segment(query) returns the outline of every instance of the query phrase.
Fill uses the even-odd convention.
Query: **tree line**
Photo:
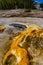
[[[26,11],[30,11],[31,9],[35,9],[33,2],[36,0],[0,0],[0,9],[5,9],[3,10],[8,9],[17,9],[15,8],[20,9],[18,8],[25,9],[29,9]],[[40,5],[43,11],[43,4],[40,4]]]
[[[20,8],[31,9],[32,4],[32,0],[0,0],[0,9],[11,9]]]
[[[43,3],[40,4],[40,5],[43,11]]]

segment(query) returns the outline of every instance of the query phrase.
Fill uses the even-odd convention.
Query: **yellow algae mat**
[[[33,25],[29,25],[27,29],[21,32],[20,34],[15,37],[14,36],[11,44],[9,48],[5,54],[4,55],[2,59],[2,65],[43,65],[43,29],[36,25],[32,24]]]

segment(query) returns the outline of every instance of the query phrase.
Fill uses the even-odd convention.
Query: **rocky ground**
[[[38,10],[37,12],[35,11],[34,12],[33,11],[31,13],[26,13],[24,14],[24,10],[20,10],[20,12],[16,10],[15,12],[14,10],[10,10],[10,11],[0,11],[0,25],[4,25],[6,27],[6,30],[2,34],[0,34],[0,59],[2,59],[5,52],[4,51],[6,47],[4,44],[7,44],[7,48],[9,46],[9,44],[11,44],[11,41],[12,41],[12,37],[15,37],[16,36],[15,33],[20,32],[21,30],[14,28],[13,26],[9,26],[9,24],[11,24],[11,23],[25,24],[28,27],[30,24],[35,24],[41,27],[41,28],[43,28],[43,11],[42,12],[41,11],[39,12]],[[20,16],[24,16],[24,15],[28,17],[20,17]],[[1,65],[1,62],[3,62],[0,60],[0,65]],[[7,43],[9,43],[8,45]],[[38,19],[37,16],[38,16]],[[41,13],[39,14],[39,13]],[[28,14],[28,16],[27,15]],[[32,14],[30,15],[30,14]],[[17,16],[15,17],[15,16]],[[9,32],[9,31],[11,31]],[[11,32],[13,32],[11,33]],[[17,35],[19,35],[17,34]],[[9,40],[11,40],[9,41]],[[3,42],[3,41],[5,41]],[[22,11],[23,11],[23,12]],[[36,13],[35,13],[36,12]],[[36,13],[37,13],[37,14]],[[34,14],[34,15],[33,15]],[[28,16],[29,16],[29,17]],[[3,48],[4,48],[4,49]],[[7,50],[6,50],[7,51]],[[2,51],[3,51],[3,52]]]
[[[39,18],[43,18],[43,11],[35,10],[30,11],[32,12],[25,12],[25,10],[23,9],[17,9],[15,10],[0,10],[0,17],[34,17]]]

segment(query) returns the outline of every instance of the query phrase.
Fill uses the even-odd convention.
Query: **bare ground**
[[[15,10],[0,10],[0,17],[34,17],[39,18],[43,18],[43,11],[35,10],[30,11],[32,12],[25,12],[25,10],[23,9],[17,9]]]
[[[1,24],[6,26],[11,23],[23,23],[28,25],[31,24],[35,24],[42,27],[43,29],[43,18],[38,18],[26,17],[12,17],[8,18],[0,18],[0,26]]]

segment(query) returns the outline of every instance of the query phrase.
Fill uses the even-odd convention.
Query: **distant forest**
[[[3,10],[8,9],[20,9],[18,8],[24,9],[22,8],[26,9],[29,9],[30,10],[34,8],[33,2],[35,1],[29,0],[0,0],[0,9],[5,9]],[[41,4],[42,9],[43,8],[43,4]]]
[[[22,8],[31,8],[32,2],[32,0],[0,0],[0,9],[9,9]]]

